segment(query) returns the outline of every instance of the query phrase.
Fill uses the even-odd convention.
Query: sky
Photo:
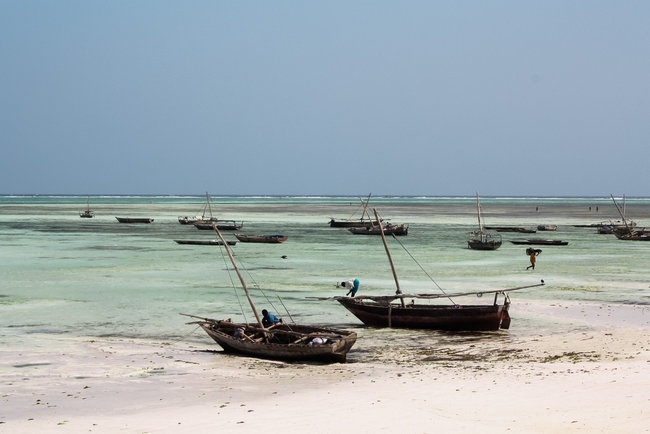
[[[294,195],[455,195],[576,196],[650,196],[650,172],[648,168],[650,125],[650,1],[379,1],[176,1],[0,0],[0,194],[173,194]]]

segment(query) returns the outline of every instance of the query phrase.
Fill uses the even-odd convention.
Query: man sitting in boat
[[[263,316],[262,320],[262,324],[266,327],[282,322],[283,321],[273,314],[269,312],[265,309],[263,309],[262,312]]]
[[[354,297],[359,289],[359,285],[360,283],[358,278],[355,278],[355,279],[342,282],[340,284],[337,284],[337,287],[341,286],[348,289],[349,290],[345,296],[349,296]]]

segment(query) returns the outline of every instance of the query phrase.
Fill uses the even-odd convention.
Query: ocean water
[[[0,322],[3,332],[0,341],[7,349],[36,341],[47,349],[47,339],[33,339],[44,335],[90,339],[108,337],[210,344],[208,336],[185,323],[192,320],[178,313],[241,321],[254,319],[223,249],[217,246],[177,245],[175,239],[216,239],[216,234],[177,223],[177,216],[201,214],[205,197],[132,196],[92,196],[89,201],[97,216],[92,219],[79,218],[79,211],[86,208],[87,197],[53,196],[1,196],[0,205]],[[481,198],[484,224],[532,227],[545,223],[558,225],[558,231],[533,234],[501,233],[504,243],[499,250],[486,252],[467,249],[467,234],[478,227],[474,197],[377,197],[370,201],[384,219],[409,224],[409,235],[388,240],[403,292],[454,292],[501,289],[546,282],[544,287],[512,292],[512,329],[495,333],[510,336],[549,332],[564,326],[529,311],[517,312],[518,303],[546,306],[553,302],[649,305],[650,281],[647,265],[650,243],[624,241],[577,226],[619,217],[610,198]],[[213,213],[220,218],[244,221],[243,234],[287,234],[288,240],[282,244],[237,243],[232,249],[258,307],[271,310],[288,320],[357,330],[363,338],[358,345],[411,335],[403,332],[368,329],[338,303],[308,298],[346,294],[336,283],[357,276],[361,281],[360,295],[394,293],[395,284],[380,237],[351,235],[346,229],[328,227],[329,218],[359,217],[361,213],[360,200],[353,197],[212,197]],[[535,271],[524,270],[529,263],[523,246],[508,241],[533,237],[569,241],[568,246],[542,246]],[[625,212],[641,226],[650,225],[650,198],[627,198]],[[114,216],[153,217],[153,224],[119,224]],[[492,296],[470,297],[457,303],[491,303]],[[222,231],[227,239],[234,239],[232,232]],[[435,337],[437,332],[423,332]]]

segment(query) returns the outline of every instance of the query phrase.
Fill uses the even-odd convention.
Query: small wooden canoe
[[[238,240],[242,242],[261,243],[281,243],[287,240],[288,237],[285,235],[255,235],[237,234],[236,232],[235,236]]]
[[[561,246],[568,245],[568,241],[557,240],[535,239],[529,239],[525,240],[511,240],[511,243],[519,245],[556,245]]]
[[[121,223],[142,223],[146,224],[151,223],[155,220],[152,218],[130,217],[114,217]]]
[[[177,244],[188,245],[223,245],[222,241],[216,240],[174,240]],[[237,241],[227,241],[228,246],[229,245],[235,245]]]

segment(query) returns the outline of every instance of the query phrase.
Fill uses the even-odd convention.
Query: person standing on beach
[[[337,284],[337,287],[341,286],[348,289],[349,290],[345,296],[349,296],[354,297],[357,292],[359,288],[360,283],[358,278],[354,278],[356,279],[351,279],[347,281],[342,282],[339,284]]]
[[[534,270],[535,268],[536,260],[536,256],[538,256],[543,251],[540,249],[534,249],[530,248],[526,250],[526,252],[529,256],[530,260],[530,265],[525,269],[527,270],[531,268]]]

